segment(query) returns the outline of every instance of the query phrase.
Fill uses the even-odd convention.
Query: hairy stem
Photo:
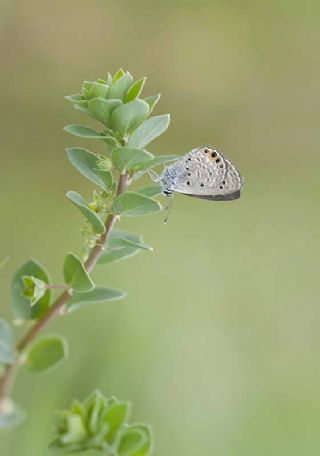
[[[24,336],[20,339],[16,345],[16,349],[20,355],[27,347],[47,326],[55,316],[59,315],[67,303],[71,295],[68,290],[64,290],[57,298],[41,319],[34,323],[34,324]],[[94,268],[102,252],[117,219],[117,215],[110,213],[105,222],[105,231],[100,237],[85,263],[85,268],[89,274]],[[2,405],[9,394],[14,383],[16,372],[20,364],[19,355],[17,361],[11,365],[7,367],[0,379],[0,414],[1,412]],[[125,173],[120,175],[116,196],[118,196],[126,190],[127,184],[127,174]]]

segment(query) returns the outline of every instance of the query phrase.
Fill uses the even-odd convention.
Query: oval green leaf
[[[120,171],[128,170],[133,169],[137,167],[140,167],[153,160],[154,156],[150,153],[144,150],[130,148],[124,147],[117,147],[112,150],[111,155],[112,161],[116,168]]]
[[[86,202],[81,195],[73,191],[69,191],[66,195],[69,200],[79,209],[91,225],[95,233],[100,234],[105,233],[105,228],[104,224],[97,214],[88,207]]]
[[[159,155],[161,156],[156,156],[153,160],[147,163],[143,164],[138,167],[137,166],[137,170],[142,170],[151,169],[160,165],[162,165],[169,162],[178,160],[182,158],[181,156],[177,155]]]
[[[65,283],[71,287],[75,292],[86,292],[90,291],[94,289],[94,284],[90,278],[82,262],[72,253],[68,253],[65,259],[63,268],[63,272]]]
[[[159,100],[161,96],[160,92],[159,94],[158,94],[144,98],[144,101],[148,103],[149,107],[149,113],[150,115],[155,106]]]
[[[78,309],[78,308],[90,305],[114,301],[123,299],[126,295],[126,293],[117,289],[101,287],[95,287],[95,289],[89,292],[83,293],[75,293],[71,298],[68,303],[68,307],[67,308],[68,312],[71,312]]]
[[[109,85],[113,85],[111,84],[114,83],[124,75],[125,73],[121,67],[115,74],[113,77],[113,79],[109,72],[107,80]]]
[[[147,456],[151,455],[153,448],[153,444],[152,431],[150,427],[146,425],[142,424],[133,424],[124,429],[121,439],[120,445],[118,451],[119,456]]]
[[[140,239],[138,240],[140,241],[133,241],[129,239],[124,239],[118,238],[120,239],[114,239],[111,244],[113,249],[132,247],[140,249],[149,251],[153,251],[153,249],[150,245],[146,244]]]
[[[131,412],[132,408],[130,403],[126,402],[119,402],[112,405],[109,409],[105,415],[104,420],[108,425],[108,433],[106,437],[106,440],[111,446],[118,437],[122,429],[126,422],[130,420]]]
[[[65,97],[67,100],[75,104],[86,106],[87,106],[87,100],[84,100],[81,94],[71,94],[73,95],[65,96]]]
[[[59,364],[67,357],[68,353],[68,347],[66,339],[59,335],[47,335],[43,336],[32,343],[30,347],[26,353],[25,364],[28,369],[34,372],[42,372],[57,366]]]
[[[91,99],[97,97],[107,98],[107,95],[109,90],[109,86],[103,83],[95,82],[94,82],[91,87],[90,91],[89,92],[89,98]]]
[[[152,198],[163,194],[163,189],[161,184],[156,184],[158,185],[153,185],[144,187],[138,190],[138,193],[143,194],[141,195],[147,196]]]
[[[133,81],[133,79],[129,72],[128,72],[117,78],[117,75],[115,76],[112,84],[109,91],[108,96],[109,99],[116,99],[123,100],[126,93],[131,85]]]
[[[98,263],[99,264],[105,264],[114,263],[131,257],[139,253],[140,249],[136,247],[119,247],[117,248],[107,249],[103,252],[99,258]]]
[[[49,285],[49,277],[43,266],[34,260],[29,260],[20,267],[15,273],[12,280],[11,291],[11,307],[16,318],[24,320],[33,319],[39,319],[49,307],[51,292],[48,288],[43,296],[34,306],[30,306],[30,301],[27,297],[23,296],[23,293],[25,286],[23,279],[24,276],[33,276]]]
[[[96,184],[101,188],[107,192],[111,190],[113,185],[113,181],[111,173],[103,170],[99,169],[98,164],[100,160],[97,155],[83,148],[78,148],[76,147],[67,149],[67,156],[70,161],[81,174]]]
[[[79,105],[74,105],[74,108],[79,111],[83,113],[96,120],[96,117],[91,113],[87,107]]]
[[[168,127],[170,122],[170,117],[169,113],[164,115],[151,117],[142,124],[134,131],[129,140],[128,145],[130,147],[141,149],[143,148],[156,138],[162,134]]]
[[[103,123],[107,127],[111,127],[111,122],[110,117],[113,111],[114,110],[122,105],[122,101],[115,99],[111,99],[107,100],[99,97],[92,99],[88,101],[88,111],[90,112],[91,116]]]
[[[95,130],[91,128],[86,126],[80,125],[71,124],[64,127],[64,131],[75,136],[88,139],[100,139],[104,137],[101,135]]]
[[[126,192],[116,198],[113,204],[113,209],[116,214],[127,217],[141,216],[156,213],[162,210],[162,207],[158,201],[135,192]]]
[[[98,260],[98,264],[106,264],[116,262],[128,258],[137,254],[143,249],[142,245],[145,245],[142,236],[136,234],[123,231],[119,230],[113,230],[109,238],[106,248]],[[128,241],[127,245],[122,241]]]
[[[127,92],[124,98],[124,102],[126,103],[134,100],[139,97],[143,89],[144,85],[146,81],[146,77],[136,81],[130,88]]]
[[[141,124],[147,115],[149,111],[149,105],[142,100],[138,99],[131,102],[125,104],[119,107],[112,112],[111,117],[111,122],[114,129],[124,135],[132,131]],[[143,148],[141,147],[135,147],[138,148]]]

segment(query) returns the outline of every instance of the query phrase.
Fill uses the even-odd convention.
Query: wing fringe
[[[213,201],[228,201],[238,199],[240,198],[241,194],[240,190],[237,191],[229,194],[221,195],[199,195],[195,194],[181,193],[187,196],[191,197]]]

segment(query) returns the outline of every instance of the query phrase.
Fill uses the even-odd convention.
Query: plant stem
[[[58,315],[67,303],[71,296],[68,290],[64,290],[58,297],[42,318],[38,320],[18,342],[16,345],[16,349],[20,355],[26,348],[42,331],[54,317]],[[118,216],[110,212],[105,222],[105,232],[101,235],[86,261],[84,265],[89,274],[94,268],[101,254],[113,228]],[[16,372],[20,364],[19,356],[13,365],[7,366],[0,380],[0,414],[3,403],[10,393],[11,390],[14,383]],[[120,175],[116,196],[118,196],[126,190],[127,184],[127,173],[125,173]]]

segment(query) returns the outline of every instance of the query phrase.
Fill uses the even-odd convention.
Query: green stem
[[[58,297],[42,318],[37,321],[18,342],[16,345],[16,349],[19,355],[24,351],[33,340],[44,330],[54,317],[60,314],[70,298],[70,294],[68,290],[64,290]],[[116,214],[110,213],[105,222],[105,231],[100,237],[84,265],[89,274],[94,268],[100,256],[116,222],[118,217]],[[15,380],[15,376],[20,364],[20,360],[18,355],[17,361],[6,368],[4,373],[0,379],[0,413],[3,404],[5,403],[5,399],[9,396]],[[127,184],[127,173],[120,175],[116,197],[126,190]]]

